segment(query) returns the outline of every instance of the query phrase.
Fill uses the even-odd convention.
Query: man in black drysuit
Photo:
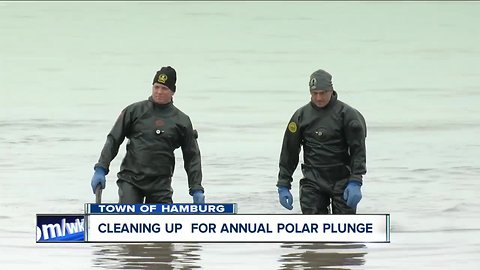
[[[311,74],[309,84],[311,98],[310,102],[297,110],[291,118],[285,131],[279,164],[279,171],[277,184],[280,204],[289,210],[293,209],[293,198],[290,192],[292,177],[298,165],[301,147],[303,147],[303,162],[301,166],[303,177],[300,181],[300,205],[303,214],[328,214],[331,208],[332,214],[355,214],[361,196],[362,177],[366,172],[366,151],[365,142],[367,130],[365,120],[361,113],[352,107],[337,99],[338,95],[333,89],[332,76],[324,70],[318,70]]]
[[[174,150],[181,147],[184,161],[184,167],[187,172],[189,191],[194,203],[204,203],[204,189],[202,185],[202,175],[200,151],[197,141],[197,135],[188,116],[173,105],[173,96],[176,90],[176,72],[171,66],[163,67],[155,74],[152,85],[152,95],[146,100],[134,103],[123,109],[108,136],[98,161],[94,167],[95,172],[90,183],[94,192],[98,184],[104,190],[106,181],[105,176],[109,171],[110,164],[117,154],[120,146],[126,137],[129,140],[126,147],[126,155],[122,162],[117,181],[119,197],[119,203],[128,204],[151,203],[172,203],[173,190],[171,184],[175,166]]]

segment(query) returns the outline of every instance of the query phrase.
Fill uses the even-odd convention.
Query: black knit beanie
[[[175,69],[170,66],[165,66],[167,67],[163,67],[158,71],[157,71],[153,79],[153,83],[151,84],[159,83],[164,85],[168,87],[171,91],[175,92],[176,90],[176,82],[177,78]]]

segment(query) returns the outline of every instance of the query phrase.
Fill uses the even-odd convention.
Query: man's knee
[[[143,196],[141,190],[135,186],[128,182],[122,180],[118,180],[117,183],[118,187],[119,203],[122,204],[139,204],[143,203]]]
[[[173,202],[171,194],[164,193],[160,193],[162,194],[148,195],[146,198],[145,204],[146,203],[153,203],[168,204],[172,204]]]
[[[356,214],[356,208],[352,208],[348,206],[343,198],[344,197],[337,197],[336,199],[335,197],[332,203],[332,210],[333,214]]]
[[[329,212],[328,208],[330,204],[330,199],[329,195],[325,192],[321,190],[317,183],[311,180],[305,178],[300,181],[300,201],[301,209],[303,214],[328,214]]]

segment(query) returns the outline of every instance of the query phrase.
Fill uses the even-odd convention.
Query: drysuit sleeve
[[[349,166],[351,170],[351,174],[350,179],[353,179],[362,182],[362,178],[366,171],[366,149],[365,142],[367,134],[367,129],[365,120],[362,114],[356,110],[352,109],[347,112],[344,123],[346,140],[349,148],[350,158],[350,162]]]
[[[198,134],[196,130],[195,131],[189,118],[186,125],[184,128],[184,135],[183,142],[181,146],[184,162],[184,168],[187,174],[188,179],[189,193],[191,195],[196,191],[200,191],[204,192],[204,189],[201,184],[202,182],[201,155],[199,147],[197,140]]]
[[[278,178],[277,187],[284,187],[291,188],[292,177],[298,165],[299,160],[299,156],[301,148],[302,132],[300,127],[299,114],[298,110],[291,118],[288,124],[284,133],[283,141],[280,155],[279,166],[279,171]]]
[[[108,174],[111,161],[115,158],[118,153],[120,145],[122,144],[126,136],[127,132],[130,127],[131,119],[131,113],[128,107],[121,112],[107,137],[106,141],[104,145],[99,158],[98,163],[95,164],[94,168],[101,167],[105,169]]]

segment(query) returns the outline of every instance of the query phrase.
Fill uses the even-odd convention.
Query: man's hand
[[[279,200],[280,204],[284,207],[289,210],[292,210],[293,208],[293,197],[288,188],[284,187],[280,187],[278,188]]]
[[[359,182],[354,180],[350,180],[347,185],[344,191],[343,197],[349,207],[355,209],[362,198],[361,187],[361,183]]]
[[[192,195],[193,199],[193,203],[196,204],[204,204],[205,202],[205,197],[203,192],[201,191],[194,191]]]
[[[95,193],[96,186],[100,184],[101,185],[101,189],[105,189],[106,183],[106,177],[105,179],[106,171],[101,167],[96,167],[95,170],[94,174],[91,181],[91,184],[94,195]]]

